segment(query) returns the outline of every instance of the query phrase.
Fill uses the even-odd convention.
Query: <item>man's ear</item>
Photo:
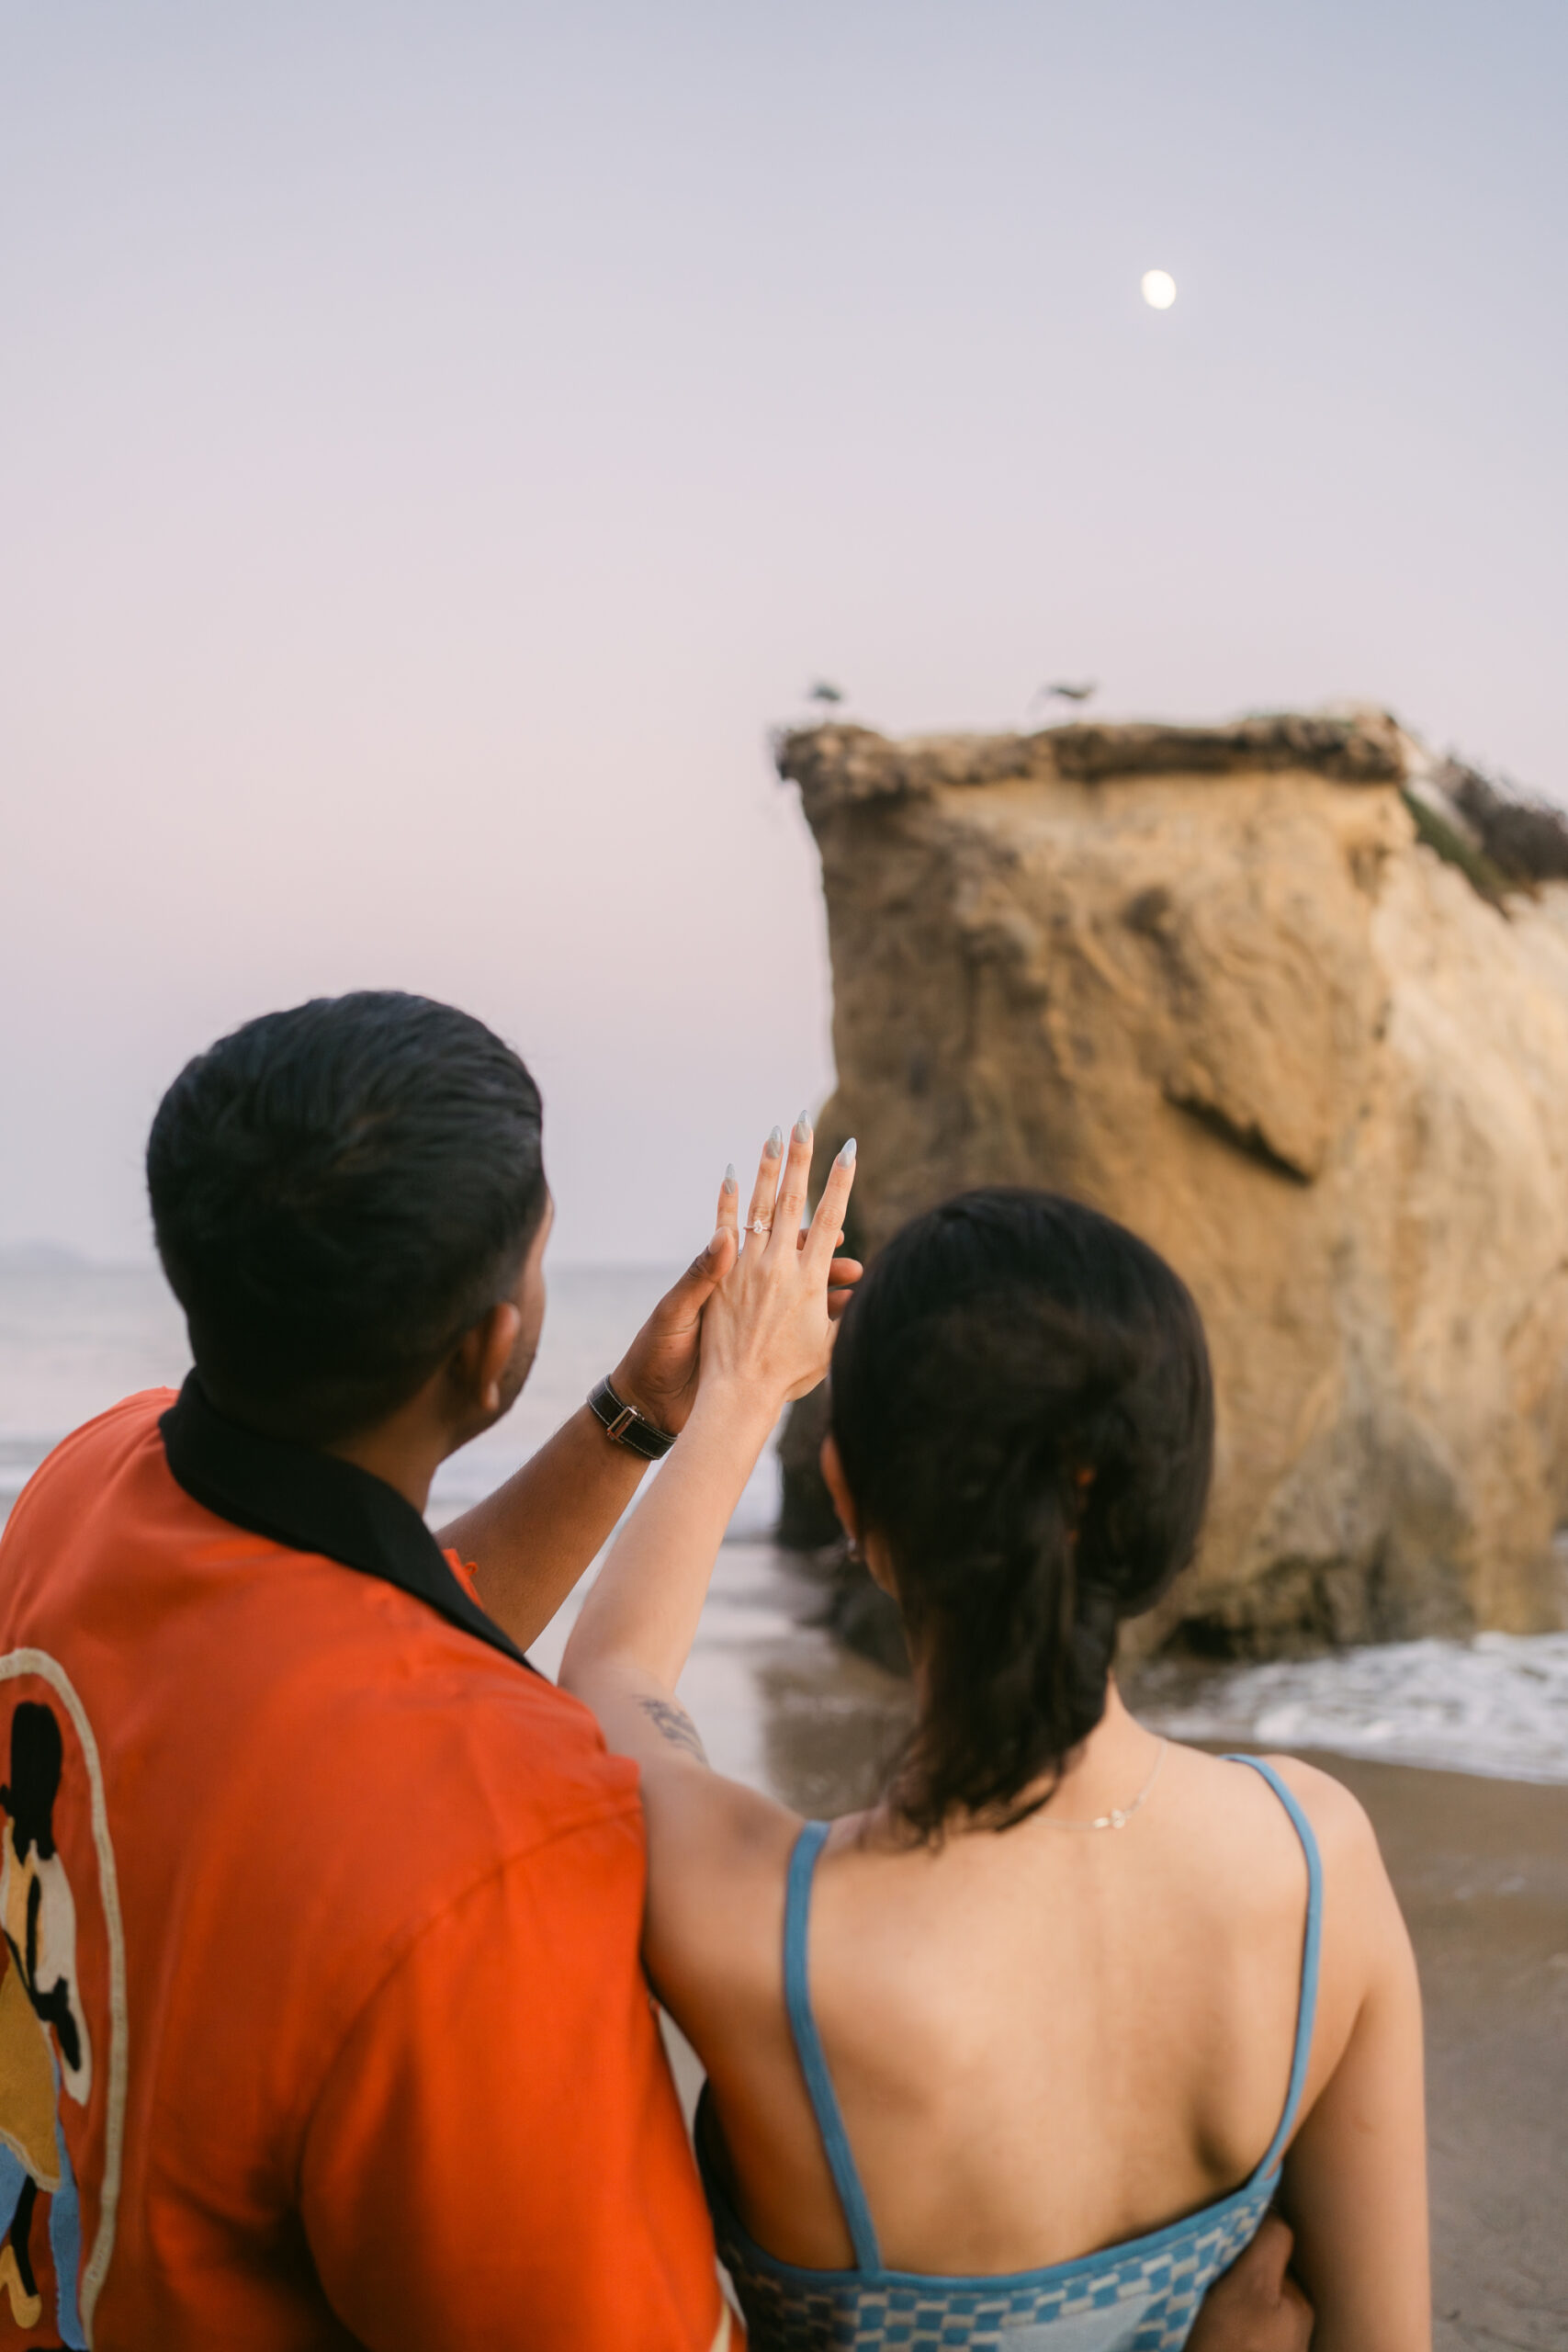
[[[489,1416],[499,1417],[503,1408],[503,1381],[523,1323],[518,1306],[507,1299],[491,1307],[463,1335],[455,1355],[454,1369],[469,1399]]]

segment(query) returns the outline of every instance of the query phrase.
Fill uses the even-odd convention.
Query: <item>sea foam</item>
[[[1344,1755],[1542,1782],[1568,1782],[1568,1633],[1519,1636],[1486,1632],[1465,1643],[1430,1639],[1363,1647],[1317,1659],[1217,1669],[1196,1679],[1185,1674],[1177,1687],[1158,1669],[1146,1679],[1138,1704],[1143,1718],[1174,1736],[1294,1750],[1315,1748]]]

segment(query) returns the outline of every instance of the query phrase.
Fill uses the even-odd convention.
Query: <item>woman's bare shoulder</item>
[[[790,1856],[802,1826],[801,1817],[786,1806],[742,1783],[695,1767],[687,1773],[660,1775],[661,1786],[644,1790],[649,1834],[649,1871],[643,1943],[645,1960],[659,1994],[689,2038],[706,2052],[732,2010],[750,2019],[775,1996],[780,1978],[785,1889]]]
[[[1363,1806],[1343,1781],[1327,1771],[1284,1753],[1265,1753],[1255,1759],[1271,1769],[1302,1809],[1325,1862],[1330,1853],[1344,1860],[1377,1853],[1376,1836]],[[1258,1773],[1237,1770],[1237,1758],[1182,1746],[1177,1748],[1185,1770],[1205,1780],[1211,1795],[1226,1790],[1238,1801],[1259,1812],[1279,1803]]]
[[[1275,1771],[1297,1801],[1313,1831],[1325,1869],[1376,1868],[1381,1873],[1382,1859],[1375,1829],[1363,1805],[1349,1788],[1332,1773],[1287,1754],[1269,1754],[1261,1758]]]
[[[1246,1855],[1241,1898],[1252,1897],[1262,1909],[1280,1901],[1292,1907],[1301,1900],[1303,1880],[1302,1845],[1284,1806],[1260,1773],[1244,1769],[1231,1758],[1181,1747],[1176,1750],[1189,1792],[1201,1804],[1210,1836],[1224,1838],[1235,1859]],[[1259,1756],[1292,1798],[1308,1826],[1319,1859],[1326,1895],[1331,1890],[1341,1924],[1368,1906],[1382,1915],[1388,1883],[1374,1828],[1361,1803],[1336,1775],[1287,1754]]]
[[[667,1879],[673,1873],[723,1880],[734,1887],[758,1876],[781,1878],[803,1826],[802,1816],[776,1798],[695,1762],[684,1769],[644,1769],[642,1794],[649,1838],[650,1872]]]
[[[1297,1803],[1311,1829],[1320,1860],[1323,1894],[1319,2033],[1314,2069],[1320,2081],[1346,2044],[1364,2001],[1382,1991],[1404,1999],[1415,1979],[1407,1932],[1371,1821],[1359,1798],[1333,1773],[1282,1753],[1264,1758]]]

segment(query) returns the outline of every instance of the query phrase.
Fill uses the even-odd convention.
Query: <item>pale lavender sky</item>
[[[563,1257],[632,1260],[682,1254],[704,1239],[718,1175],[830,1082],[823,930],[813,849],[762,746],[818,673],[843,681],[855,716],[892,729],[1017,725],[1045,677],[1098,676],[1103,712],[1190,717],[1351,695],[1388,702],[1422,732],[1568,798],[1563,745],[1568,14],[1560,5],[1168,0],[795,0],[792,6],[355,0],[251,7],[0,0],[0,1243],[39,1236],[118,1257],[146,1249],[139,1151],[159,1091],[188,1054],[253,1011],[355,985],[407,985],[468,1004],[519,1044],[545,1084]],[[1137,294],[1146,267],[1172,271],[1179,300],[1159,316]]]

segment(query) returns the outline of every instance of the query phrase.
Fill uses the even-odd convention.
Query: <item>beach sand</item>
[[[1310,1759],[1344,1781],[1371,1816],[1416,1946],[1426,2008],[1436,2344],[1439,2351],[1562,2352],[1568,2346],[1568,1790],[1315,1755]]]

